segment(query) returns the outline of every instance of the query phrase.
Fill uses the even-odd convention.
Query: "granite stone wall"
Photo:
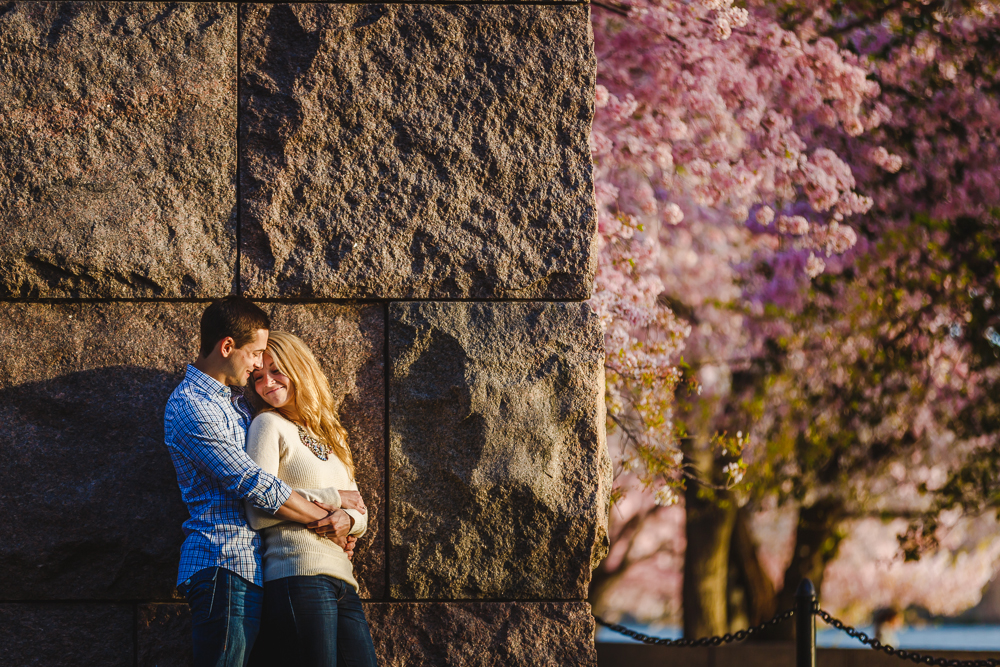
[[[311,344],[335,388],[371,517],[354,562],[382,665],[596,665],[592,618],[585,600],[592,566],[605,554],[610,468],[604,437],[602,332],[587,304],[595,272],[596,218],[589,148],[595,68],[587,4],[547,3],[315,3],[5,2],[0,11],[0,358],[0,665],[190,665],[189,616],[174,587],[184,509],[163,440],[162,405],[196,353],[199,315],[211,299],[237,292],[271,311],[275,329],[293,331]]]

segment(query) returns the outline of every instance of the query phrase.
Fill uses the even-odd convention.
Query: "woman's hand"
[[[356,510],[363,514],[366,514],[366,507],[359,491],[355,490],[340,490],[341,506],[342,509],[349,509]]]
[[[353,560],[354,551],[357,540],[357,538],[353,536],[348,536],[344,538],[331,538],[332,541],[343,549],[349,560]]]

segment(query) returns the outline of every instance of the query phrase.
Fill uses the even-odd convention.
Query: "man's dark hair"
[[[204,357],[209,355],[219,341],[227,337],[233,337],[237,349],[253,341],[258,330],[263,329],[270,330],[270,320],[266,313],[246,298],[234,295],[217,300],[208,306],[202,316],[200,330],[200,354]]]

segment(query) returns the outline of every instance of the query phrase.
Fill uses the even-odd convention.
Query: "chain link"
[[[827,624],[847,634],[873,649],[914,663],[944,667],[1000,667],[1000,659],[984,659],[970,660],[950,659],[921,654],[916,652],[903,649],[898,649],[886,644],[881,643],[877,638],[871,638],[865,633],[845,624],[824,610],[818,609],[815,613]]]
[[[638,632],[621,625],[610,623],[598,616],[594,616],[597,623],[611,630],[648,644],[667,646],[688,647],[717,646],[735,641],[742,641],[759,632],[792,617],[795,613],[795,609],[790,609],[769,620],[758,625],[732,633],[726,633],[725,635],[692,639],[683,638],[677,639],[672,639],[655,637]]]

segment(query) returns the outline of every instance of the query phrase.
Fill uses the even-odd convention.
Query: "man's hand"
[[[341,500],[341,508],[356,510],[363,514],[366,514],[366,507],[359,491],[353,490],[340,490],[339,492]]]
[[[340,509],[332,509],[320,503],[315,503],[320,507],[330,512],[324,519],[307,524],[307,528],[321,537],[336,538],[347,538],[353,526],[355,519]]]

